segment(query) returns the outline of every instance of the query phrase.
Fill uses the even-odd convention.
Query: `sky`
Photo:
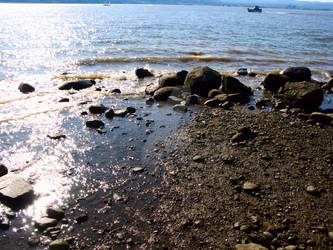
[[[333,3],[333,0],[298,0],[300,1],[304,1],[317,2],[328,2]]]

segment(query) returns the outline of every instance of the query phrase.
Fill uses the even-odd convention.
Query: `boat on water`
[[[256,12],[261,13],[262,12],[262,8],[260,8],[260,7],[256,5],[257,6],[255,6],[252,8],[248,8],[248,12]]]

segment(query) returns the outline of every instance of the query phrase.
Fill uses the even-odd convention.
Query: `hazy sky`
[[[332,2],[333,4],[333,0],[298,0],[301,1],[306,1],[319,2]]]

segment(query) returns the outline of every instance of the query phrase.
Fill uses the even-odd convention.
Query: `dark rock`
[[[54,140],[58,140],[64,138],[66,138],[66,135],[59,133],[52,135],[47,135],[47,137]]]
[[[28,242],[29,246],[36,246],[40,243],[40,239],[37,235],[33,235],[28,238]]]
[[[114,119],[112,118],[116,115],[115,114],[113,109],[109,109],[105,114],[105,117],[109,119]]]
[[[208,92],[212,89],[218,89],[221,85],[221,75],[216,71],[208,67],[203,67],[199,66],[199,67],[192,68],[187,75],[185,80],[184,85],[190,88],[192,94],[197,94],[200,96],[204,96],[204,97],[208,96]]]
[[[141,78],[150,77],[154,75],[148,70],[143,68],[137,68],[135,71],[136,76],[141,79]]]
[[[153,105],[154,101],[154,99],[153,98],[150,98],[146,99],[146,105],[150,106]]]
[[[114,89],[110,92],[112,93],[119,94],[121,94],[121,90],[119,89]]]
[[[180,72],[168,74],[167,75],[163,75],[159,80],[159,86],[160,88],[172,86],[184,85],[184,83],[187,73],[187,71],[180,71]]]
[[[173,110],[177,112],[186,113],[187,111],[187,107],[185,105],[181,104],[178,104],[173,106]]]
[[[93,105],[89,107],[89,112],[93,114],[103,114],[108,108],[106,107],[102,104],[96,104],[98,105]]]
[[[189,95],[186,99],[185,103],[186,103],[187,106],[191,105],[200,104],[204,104],[207,100],[207,98],[202,97],[198,95]]]
[[[235,250],[267,250],[269,249],[265,247],[258,244],[253,243],[249,243],[247,244],[238,244],[235,246]]]
[[[52,250],[68,250],[70,247],[68,242],[62,239],[57,239],[53,241],[49,244],[49,249]]]
[[[306,82],[287,82],[284,87],[283,94],[283,98],[288,101],[291,106],[306,109],[314,109],[318,108],[321,104],[323,100],[323,91],[320,87],[320,86],[314,83]]]
[[[311,70],[305,67],[290,67],[285,69],[281,72],[281,75],[288,77],[289,80],[288,81],[296,82],[309,81],[311,80]]]
[[[127,107],[126,111],[131,114],[135,113],[136,111],[137,110],[133,107]]]
[[[88,112],[84,111],[82,113],[81,111],[81,116],[84,116],[88,115]]]
[[[21,92],[25,94],[30,93],[35,91],[35,88],[29,84],[25,83],[21,83],[18,88],[20,91]]]
[[[288,78],[287,77],[280,74],[274,73],[269,73],[265,78],[262,83],[262,84],[264,87],[264,89],[272,92],[276,92],[282,87],[283,87],[288,80]]]
[[[35,224],[37,228],[41,231],[43,231],[48,228],[51,227],[53,227],[57,225],[57,220],[53,218],[46,217],[42,217],[38,219],[34,222],[37,224]]]
[[[148,84],[145,89],[145,93],[148,95],[154,95],[154,93],[161,87],[154,85],[156,84],[150,83],[152,84]]]
[[[255,77],[257,74],[254,72],[250,72],[249,71],[248,76],[253,77]]]
[[[103,122],[99,120],[91,120],[86,122],[86,126],[89,128],[97,129],[100,128],[104,128],[104,122]]]
[[[69,98],[63,98],[59,100],[60,103],[65,102],[69,102]]]
[[[259,99],[257,100],[256,101],[256,107],[260,109],[265,108],[267,105],[268,107],[268,100],[266,99]]]
[[[181,104],[184,100],[181,98],[173,96],[169,96],[167,100],[168,103],[176,105],[174,104]]]
[[[210,107],[218,107],[221,103],[221,101],[217,98],[212,98],[214,99],[210,99],[205,102],[204,105]]]
[[[64,218],[65,214],[64,210],[63,210],[60,208],[52,207],[48,207],[50,208],[47,208],[46,212],[49,218],[53,218],[58,220],[62,220],[60,219]]]
[[[76,218],[76,220],[79,224],[80,223],[87,221],[89,217],[88,218],[88,214],[85,213],[80,215]]]
[[[59,87],[60,90],[71,90],[69,89],[79,90],[91,87],[92,86],[97,83],[94,81],[96,80],[80,80],[78,81],[68,82]]]
[[[241,76],[245,76],[249,74],[248,73],[247,68],[240,68],[239,70],[238,68],[237,74]]]
[[[4,217],[2,218],[0,218],[0,229],[4,230],[8,230],[10,227],[10,223],[8,219],[9,218]]]
[[[6,175],[8,172],[8,170],[6,166],[0,163],[0,177]]]
[[[215,98],[219,100],[222,103],[226,102],[239,103],[245,103],[249,101],[249,96],[245,96],[245,95],[238,93],[234,93],[236,94],[221,94],[216,96]]]
[[[157,101],[165,101],[169,98],[168,97],[172,95],[173,96],[180,97],[181,93],[181,92],[180,88],[174,87],[165,87],[157,90],[154,94],[153,98]]]
[[[22,178],[12,173],[10,173],[0,177],[0,199],[7,205],[14,209],[17,209],[23,206],[27,203],[31,201],[32,196],[33,192],[32,186]]]
[[[333,70],[329,70],[324,72],[324,76],[328,78],[333,78]]]
[[[220,94],[224,94],[223,93],[221,90],[215,89],[211,89],[213,90],[210,90],[208,94],[208,98],[210,98],[211,99]]]
[[[222,87],[222,91],[227,94],[239,93],[245,96],[249,96],[252,95],[252,91],[250,87],[246,86],[243,84],[237,79],[233,77],[229,76],[223,76],[222,83],[223,81]]]
[[[333,120],[331,116],[330,115],[319,112],[315,112],[311,113],[309,118],[315,121],[326,125],[330,125]]]

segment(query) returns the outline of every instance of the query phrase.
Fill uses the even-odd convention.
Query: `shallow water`
[[[154,182],[155,187],[162,180],[152,177],[163,169],[151,158],[154,154],[154,143],[170,135],[192,113],[182,114],[173,112],[170,106],[146,106],[143,94],[146,84],[157,83],[157,78],[142,80],[137,80],[133,70],[140,65],[150,68],[157,77],[168,71],[187,69],[200,65],[207,65],[221,72],[231,73],[242,67],[263,73],[270,70],[277,70],[290,66],[309,66],[313,71],[313,78],[321,81],[326,79],[321,72],[332,68],[333,34],[330,25],[333,21],[333,12],[267,9],[261,14],[248,13],[244,8],[197,6],[104,5],[76,5],[0,4],[1,15],[0,20],[0,161],[13,171],[32,183],[36,197],[33,203],[17,213],[9,231],[0,231],[0,242],[9,249],[27,248],[26,238],[34,231],[33,220],[43,215],[47,206],[55,204],[65,207],[67,216],[71,221],[81,210],[104,215],[103,200],[116,194],[127,196],[132,209],[144,206],[138,197],[138,189],[148,194]],[[103,116],[81,115],[93,103],[102,103],[106,106],[118,109],[134,106],[142,120],[132,117],[107,119]],[[79,92],[57,90],[65,80],[92,78],[97,80],[96,86]],[[85,121],[96,118],[105,121],[105,134],[86,128]],[[63,232],[73,232],[72,227],[82,235],[88,235],[87,228],[94,225],[95,220],[90,220],[83,229],[76,228],[73,221],[63,226]],[[99,220],[121,221],[123,212],[116,203],[112,208],[110,217],[97,216]],[[37,91],[26,95],[19,92],[17,88],[22,81],[34,85]],[[242,82],[254,88],[259,87],[264,75],[255,78],[239,77]],[[136,166],[146,167],[143,174],[134,177],[131,169]],[[332,108],[332,96],[326,94],[323,108]],[[51,140],[47,135],[63,134],[67,137],[59,140]],[[122,95],[110,95],[109,90],[120,88]],[[262,91],[255,91],[254,99],[262,97]],[[60,98],[69,98],[69,102],[59,103]],[[150,125],[146,126],[146,120],[155,120]],[[9,209],[0,205],[1,213]],[[138,208],[135,214],[139,217],[142,211]],[[103,91],[94,91],[98,86]],[[149,135],[147,129],[153,130]]]

